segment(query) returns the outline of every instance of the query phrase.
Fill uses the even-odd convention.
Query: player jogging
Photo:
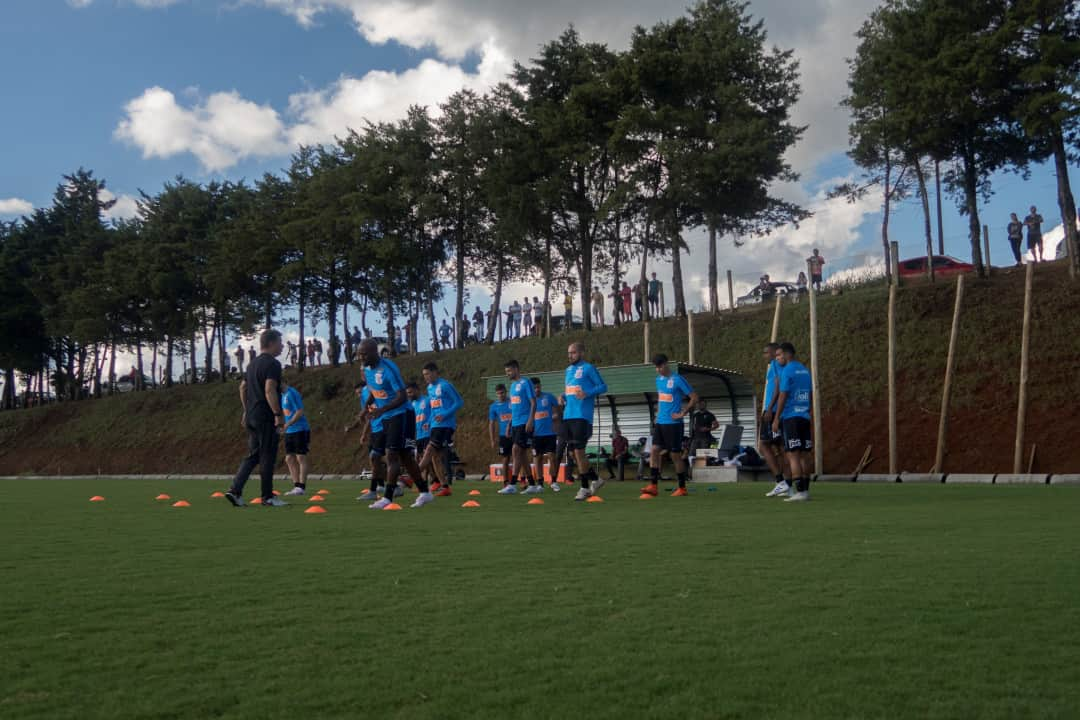
[[[407,399],[404,381],[396,365],[390,360],[381,357],[377,343],[372,339],[366,339],[361,343],[360,352],[364,365],[364,372],[368,390],[376,406],[369,414],[372,420],[382,420],[382,448],[385,452],[387,469],[386,489],[382,498],[371,505],[371,509],[382,510],[391,504],[398,486],[402,464],[413,479],[420,494],[411,507],[420,508],[434,500],[412,454],[406,451],[405,414]],[[373,436],[372,451],[376,450],[375,436]]]
[[[575,497],[575,501],[584,501],[597,493],[604,483],[590,466],[586,451],[592,432],[595,398],[607,392],[607,386],[594,366],[585,361],[585,345],[579,341],[568,346],[568,360],[570,364],[565,373],[565,392],[561,399],[563,407],[562,420],[567,436],[567,448],[573,456],[581,484],[581,488]]]
[[[508,495],[517,493],[516,480],[529,472],[526,453],[529,446],[534,425],[534,415],[536,407],[536,400],[532,383],[529,379],[522,377],[519,364],[516,360],[509,360],[504,367],[509,383],[509,399],[512,417],[510,431],[510,437],[512,441],[512,480],[498,493]],[[527,494],[535,494],[543,490],[534,490],[536,479],[529,476]]]
[[[430,423],[429,402],[427,395],[421,391],[418,384],[414,382],[409,382],[406,387],[406,392],[415,420],[415,431],[414,435],[415,455],[418,461],[423,457],[429,443],[431,427]],[[421,464],[421,470],[425,479],[430,481],[431,473],[424,471]],[[431,491],[435,493],[436,487],[431,486]]]
[[[431,430],[428,446],[420,461],[420,469],[425,472],[433,470],[440,486],[438,496],[452,496],[452,477],[446,473],[447,457],[457,426],[456,414],[463,406],[463,399],[451,383],[440,377],[439,367],[434,363],[428,363],[422,370],[425,381],[428,385],[427,392]]]
[[[528,493],[534,487],[538,488],[533,493],[543,492],[543,472],[545,457],[547,460],[551,477],[551,489],[555,492],[559,492],[558,473],[559,468],[556,456],[557,440],[553,417],[557,404],[556,398],[549,393],[542,392],[541,380],[533,377],[532,382],[535,398],[534,422],[532,440],[532,448],[534,456],[534,475],[538,483],[526,491]]]
[[[764,350],[764,359],[768,365],[765,383],[765,391],[763,399],[763,410],[760,420],[758,451],[775,477],[776,485],[765,497],[788,496],[791,491],[791,483],[784,475],[783,442],[782,432],[774,432],[773,425],[778,397],[778,385],[782,368],[777,358],[777,352],[780,347],[778,343],[768,343]]]
[[[361,446],[367,444],[369,449],[368,455],[371,472],[369,489],[357,497],[358,501],[374,502],[385,489],[385,467],[383,461],[385,443],[381,418],[371,419],[370,412],[375,407],[365,382],[361,381],[355,387],[354,391],[360,402],[360,411],[353,422],[346,426],[345,431],[346,435],[358,425],[362,426],[360,441]]]
[[[658,410],[652,434],[652,446],[650,458],[651,477],[648,485],[642,490],[643,494],[657,496],[663,452],[668,453],[676,470],[679,487],[672,493],[673,498],[687,496],[687,469],[683,451],[684,424],[683,419],[687,412],[698,403],[699,396],[682,376],[672,372],[667,355],[659,354],[652,359],[657,373],[655,382],[658,396]]]
[[[488,425],[491,447],[500,455],[503,466],[503,476],[504,486],[510,482],[510,458],[512,454],[512,441],[509,435],[512,418],[512,411],[508,398],[506,385],[500,383],[496,387],[496,401],[490,405],[488,415],[489,421]]]
[[[282,394],[281,404],[285,421],[283,427],[285,446],[285,459],[294,487],[285,495],[290,496],[303,496],[306,491],[306,482],[309,469],[310,426],[304,408],[301,393],[283,377],[281,382]]]
[[[773,432],[783,431],[784,446],[796,492],[784,502],[804,502],[810,500],[809,487],[812,470],[811,452],[813,447],[811,416],[813,386],[811,373],[804,365],[795,359],[796,351],[792,343],[783,343],[777,351],[777,357],[782,369],[779,382],[779,392],[773,426]]]

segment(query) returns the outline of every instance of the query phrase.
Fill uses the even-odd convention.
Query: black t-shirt
[[[693,432],[697,435],[703,437],[711,435],[713,425],[716,421],[716,417],[710,412],[706,410],[698,412],[693,415]]]
[[[282,373],[282,367],[277,359],[267,354],[259,354],[249,365],[245,372],[247,411],[248,419],[254,422],[273,422],[274,415],[265,395],[265,384],[267,380],[275,380],[278,384],[279,400],[280,404],[280,384]]]

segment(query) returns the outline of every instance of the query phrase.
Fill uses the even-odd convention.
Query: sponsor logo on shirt
[[[572,397],[576,397],[579,391],[580,391],[580,387],[575,385],[567,385],[565,389],[565,394]]]
[[[667,393],[658,393],[660,402],[669,403],[674,402],[674,395]]]
[[[441,399],[435,398],[430,403],[430,408],[440,408],[444,405]]]
[[[522,400],[520,396],[511,396],[511,403],[512,405],[516,405],[521,404]]]
[[[512,419],[512,414],[501,414],[500,416],[500,420],[504,422],[510,422]]]
[[[371,390],[370,394],[374,399],[384,400],[388,398],[388,392],[381,390]]]
[[[549,413],[545,411],[539,411],[534,414],[534,419],[546,419],[549,415]]]

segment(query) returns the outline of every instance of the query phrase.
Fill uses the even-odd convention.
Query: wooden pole
[[[1029,355],[1033,275],[1035,263],[1027,264],[1026,270],[1022,337],[1019,394],[1017,414],[1016,437],[1013,472],[1017,474],[1022,473],[1028,399],[1027,389],[1029,378]]]
[[[779,328],[781,316],[782,296],[778,293],[776,298],[776,302],[772,327],[771,338],[771,342],[775,344],[778,340],[779,334]]]
[[[643,323],[644,327],[643,333],[644,347],[644,357],[643,364],[647,364],[651,363],[650,323],[651,322],[647,321]]]
[[[729,302],[729,311],[734,312],[736,308],[735,304],[733,286],[733,277],[732,272],[729,268],[727,271],[727,278]]]
[[[964,286],[964,276],[960,274],[957,278],[957,286],[955,304],[948,353],[945,378],[943,389],[942,406],[939,422],[938,440],[933,473],[944,473],[944,461],[953,376],[955,365],[959,326]]]
[[[688,358],[691,365],[695,364],[695,348],[694,325],[694,316],[693,311],[688,310],[687,314],[688,332]]]
[[[823,474],[823,446],[821,404],[821,391],[819,367],[818,334],[816,302],[817,292],[812,283],[809,288],[811,360],[814,445],[815,463],[815,474],[819,476]],[[810,263],[807,262],[808,276],[810,273]]]
[[[666,303],[665,296],[664,285],[662,282],[659,289],[660,291],[659,295],[660,303],[660,318],[662,319],[666,318]]]
[[[984,253],[984,263],[986,271],[986,276],[989,277],[991,272],[991,264],[990,243],[989,228],[987,225],[983,225]]]
[[[890,251],[891,265],[893,269],[892,276],[892,285],[897,287],[900,283],[899,266],[899,247],[897,241],[890,241]]]
[[[896,374],[896,299],[897,289],[895,285],[890,286],[888,312],[888,422],[889,444],[889,474],[894,475],[899,473],[897,425],[897,397]]]

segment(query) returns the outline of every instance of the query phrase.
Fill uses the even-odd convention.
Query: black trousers
[[[627,460],[627,455],[623,454],[614,458],[610,457],[605,459],[605,465],[606,469],[611,475],[613,479],[621,482],[625,479],[625,468]]]
[[[1009,237],[1009,240],[1013,255],[1017,264],[1022,264],[1022,238]]]
[[[253,470],[258,467],[260,471],[261,487],[261,499],[266,500],[273,498],[273,483],[279,440],[278,433],[272,418],[268,420],[249,420],[247,427],[249,452],[242,462],[233,482],[232,490],[234,494],[240,495]]]

